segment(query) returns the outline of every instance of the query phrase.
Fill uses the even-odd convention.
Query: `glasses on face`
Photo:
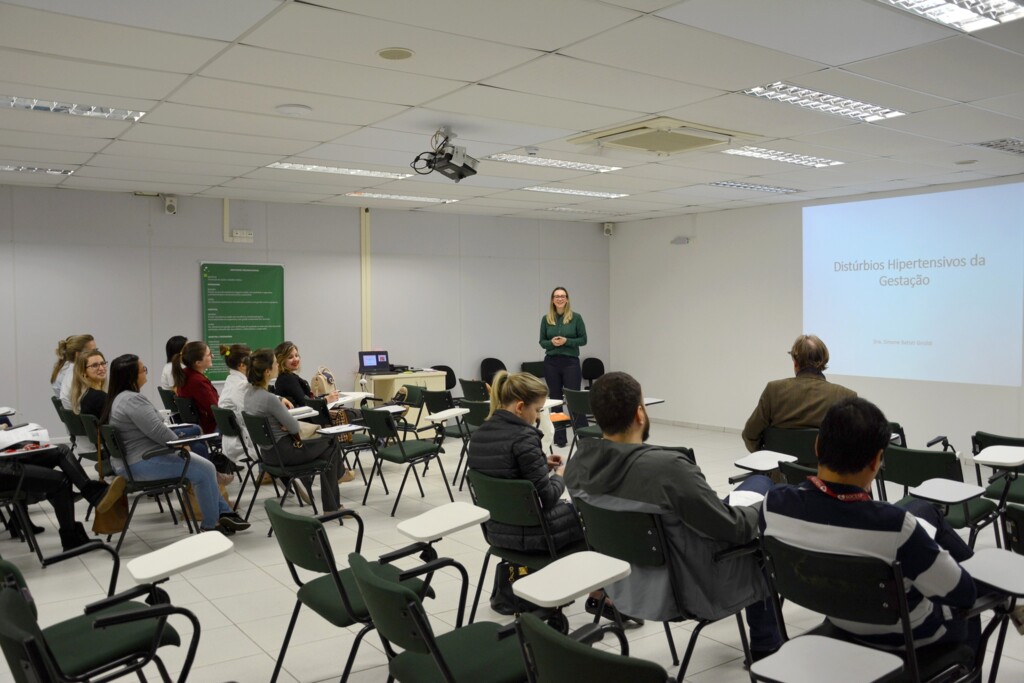
[[[108,366],[108,363],[106,361],[90,364],[85,367],[88,369],[93,369],[104,368]]]
[[[141,371],[142,374],[144,374],[148,373],[148,367],[144,366],[142,366]]]
[[[568,299],[568,297],[564,295],[556,295],[551,298],[554,300],[564,300]]]

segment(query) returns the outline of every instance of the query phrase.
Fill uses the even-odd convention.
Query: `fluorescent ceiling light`
[[[377,171],[360,169],[353,169],[337,167],[316,165],[280,162],[276,162],[267,166],[267,168],[327,173],[357,176],[392,179],[403,179],[412,177],[412,174]]]
[[[344,195],[352,197],[376,199],[410,201],[424,203],[439,203],[444,204],[457,202],[459,200],[453,199],[448,199],[390,194],[365,192],[351,192]]]
[[[1024,4],[1015,0],[878,0],[881,2],[924,17],[941,24],[967,32],[971,32],[1024,17]]]
[[[14,96],[0,95],[0,108],[5,108],[58,113],[121,121],[130,120],[135,123],[144,116],[146,112],[92,105],[67,103]]]
[[[795,164],[817,168],[841,165],[845,162],[822,158],[751,146],[725,149],[722,153]]]
[[[728,181],[710,182],[711,186],[730,188],[782,194],[799,192],[798,190],[780,187],[739,182]]]
[[[35,167],[7,165],[0,165],[0,171],[35,173],[40,173],[50,175],[61,175],[66,176],[70,175],[75,171],[67,169],[62,169]]]
[[[500,153],[491,155],[484,159],[504,162],[547,167],[602,173],[620,170],[622,167],[595,164],[538,157]]]
[[[904,112],[843,97],[820,92],[794,85],[778,82],[752,88],[742,91],[746,95],[764,98],[813,110],[866,122],[871,122],[903,116]]]
[[[627,194],[595,191],[577,190],[567,188],[538,186],[522,188],[525,190],[588,197],[612,199],[630,196]]]
[[[571,207],[548,207],[541,210],[550,211],[583,214],[608,216],[613,215],[619,215],[607,211],[603,211],[579,209]]]
[[[1024,155],[1024,138],[1007,138],[1005,139],[978,143],[974,146],[984,147],[1000,151]]]

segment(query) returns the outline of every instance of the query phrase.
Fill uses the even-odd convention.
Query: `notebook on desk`
[[[359,351],[359,374],[381,374],[390,373],[391,369],[388,351]]]

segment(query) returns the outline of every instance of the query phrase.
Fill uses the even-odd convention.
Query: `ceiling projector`
[[[446,128],[442,128],[432,137],[432,150],[419,154],[410,165],[417,174],[426,175],[435,171],[440,173],[457,183],[463,179],[476,174],[479,161],[467,154],[465,148],[451,144],[450,140],[456,136]]]

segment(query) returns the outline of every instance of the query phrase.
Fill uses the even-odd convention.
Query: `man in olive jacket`
[[[765,429],[770,426],[782,429],[802,429],[819,427],[829,407],[841,399],[856,397],[856,392],[837,384],[829,383],[823,374],[828,365],[829,355],[827,347],[821,339],[813,335],[801,335],[796,339],[789,354],[793,361],[794,377],[769,382],[764,389],[757,405],[748,419],[742,432],[743,441],[748,451],[754,452],[760,449]]]
[[[630,576],[606,588],[620,611],[637,617],[662,621],[679,618],[721,619],[746,607],[752,655],[756,660],[778,649],[782,641],[772,610],[765,599],[768,591],[756,558],[750,554],[719,561],[714,556],[722,551],[757,539],[757,506],[731,506],[710,487],[699,467],[682,452],[643,444],[650,432],[640,384],[626,373],[612,372],[594,382],[590,396],[592,412],[605,438],[580,441],[578,451],[565,467],[565,483],[572,497],[602,508],[660,515],[668,546],[667,553],[671,567],[632,567]],[[772,484],[768,478],[758,474],[745,480],[738,488],[765,494]],[[679,578],[681,593],[673,593],[670,572]]]

